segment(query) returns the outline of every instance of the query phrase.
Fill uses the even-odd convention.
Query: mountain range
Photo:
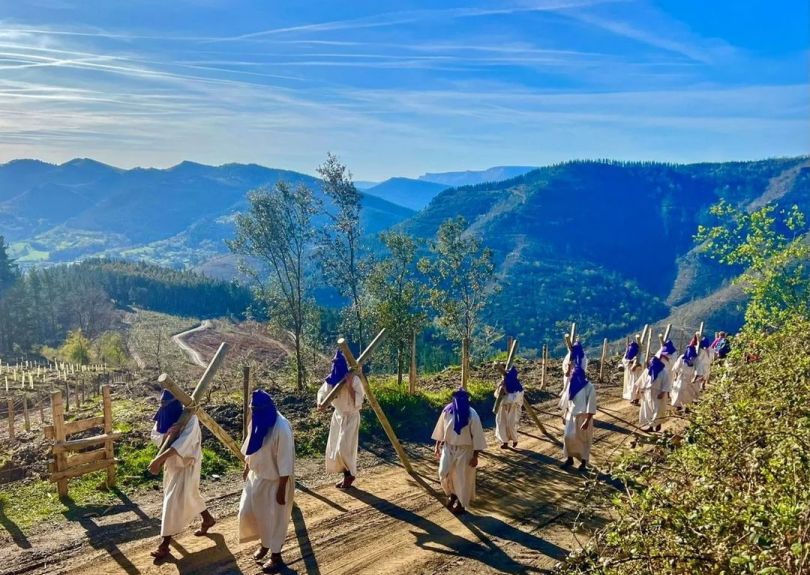
[[[540,168],[504,167],[480,171],[426,174],[418,179],[392,178],[362,191],[362,225],[369,236],[394,227],[424,238],[432,237],[443,220],[460,215],[466,219],[469,232],[480,236],[495,252],[498,284],[502,287],[485,313],[486,322],[520,338],[522,348],[536,348],[546,341],[557,342],[564,322],[578,320],[582,336],[595,342],[604,337],[620,337],[647,322],[668,317],[688,332],[702,319],[733,330],[740,322],[743,296],[730,282],[737,270],[720,267],[696,249],[692,238],[699,224],[709,223],[708,208],[722,198],[750,210],[765,203],[796,204],[810,214],[810,157],[758,161],[694,164],[631,163],[578,161]],[[64,262],[100,255],[141,259],[174,267],[191,267],[219,277],[232,277],[234,267],[223,240],[232,236],[234,215],[246,207],[246,191],[282,180],[319,189],[318,180],[303,173],[234,163],[216,167],[186,162],[167,169],[119,169],[84,158],[57,165],[23,159],[0,165],[0,232],[11,245],[13,256],[24,265]],[[498,182],[489,179],[513,173],[517,176]],[[459,181],[479,183],[448,188]]]

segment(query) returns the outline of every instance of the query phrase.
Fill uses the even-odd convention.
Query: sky
[[[337,154],[359,180],[505,165],[540,165],[585,158],[687,162],[750,159],[810,154],[810,17],[807,0],[473,0],[309,2],[305,0],[0,0],[0,162],[29,157],[60,163],[76,157],[88,157],[122,167],[147,166],[168,167],[186,159],[211,164],[249,162],[312,173],[330,151]]]

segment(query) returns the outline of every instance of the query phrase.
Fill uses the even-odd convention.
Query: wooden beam
[[[404,467],[409,474],[414,473],[409,459],[398,439],[385,414],[379,404],[362,370],[362,367],[354,357],[344,339],[340,346],[349,365],[356,373],[360,380],[370,404]]]
[[[664,334],[664,342],[668,341],[669,340],[672,327],[672,323],[668,323],[666,327]]]
[[[603,341],[602,351],[600,364],[599,377],[599,382],[602,383],[604,382],[604,367],[606,362],[607,356],[608,339],[606,337]]]
[[[570,339],[572,346],[576,341],[576,334],[577,336],[576,329],[576,322],[572,322],[571,328],[570,331]]]
[[[102,447],[94,450],[75,454],[67,458],[66,468],[76,467],[88,463],[108,459],[106,448]]]
[[[201,424],[202,424],[239,459],[244,462],[244,457],[239,446],[223,428],[209,415],[202,408],[197,408],[196,414]],[[158,379],[158,383],[165,389],[169,390],[184,406],[191,406],[193,402],[192,397],[170,379],[168,375],[164,373]]]
[[[112,419],[111,396],[111,389],[110,385],[103,385],[102,392],[103,426],[105,435],[109,438],[105,441],[104,446],[107,461],[113,462],[106,467],[106,484],[107,488],[111,488],[115,486],[116,480],[116,470],[114,456],[114,451],[112,438]]]
[[[68,435],[85,431],[94,427],[99,427],[104,425],[104,416],[98,416],[85,419],[75,420],[64,424],[65,435]],[[50,425],[43,428],[46,439],[55,439],[54,426]]]
[[[52,419],[54,426],[54,437],[57,442],[64,442],[66,438],[64,427],[64,413],[63,408],[62,395],[60,391],[51,392]],[[57,473],[65,470],[66,457],[63,452],[53,451],[54,455],[54,468]],[[60,497],[64,497],[68,495],[68,485],[66,479],[57,480],[57,492]]]
[[[511,368],[518,345],[518,340],[510,338],[511,343],[506,363],[502,369],[502,375],[505,376]],[[504,397],[504,393],[499,393],[493,407],[493,414],[497,414]],[[499,365],[499,370],[501,369]]]
[[[103,470],[115,465],[115,460],[103,460],[89,463],[60,471],[55,472],[50,475],[49,481],[58,483],[62,481],[96,471]]]
[[[544,389],[546,381],[546,374],[547,360],[548,348],[547,344],[544,344],[542,350],[541,376],[541,381],[540,390]]]
[[[355,372],[355,369],[359,369],[362,373],[362,367],[368,360],[373,352],[382,340],[385,331],[384,327],[356,360],[357,368],[354,368],[349,364],[349,371],[345,377],[333,387],[324,400],[319,406],[329,406],[347,380],[349,375]],[[342,350],[346,343],[344,338],[338,339],[338,345]]]
[[[96,445],[103,444],[108,440],[114,440],[120,438],[122,434],[120,433],[111,433],[75,440],[57,441],[53,447],[53,453],[63,453],[75,451],[78,451],[84,448]]]
[[[242,439],[244,440],[248,435],[249,427],[249,420],[248,416],[250,401],[250,370],[249,366],[243,366],[242,371],[243,413]]]
[[[462,339],[461,356],[461,387],[466,390],[469,377],[469,373],[468,372],[469,368],[468,357],[469,351],[468,347],[469,345],[469,341],[466,337]]]
[[[700,324],[699,331],[696,333],[697,337],[697,344],[696,349],[699,351],[701,348],[701,341],[703,337],[704,327],[704,323],[702,320]]]

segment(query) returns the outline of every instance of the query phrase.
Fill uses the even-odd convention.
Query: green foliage
[[[796,205],[778,212],[776,205],[767,205],[750,213],[733,206],[724,200],[709,210],[719,223],[713,227],[699,226],[695,240],[702,244],[702,250],[710,257],[730,266],[741,267],[745,270],[737,280],[750,298],[746,313],[746,324],[754,329],[774,328],[785,324],[786,319],[797,314],[810,318],[810,271],[807,266],[810,261],[810,234],[804,215]]]
[[[320,229],[318,237],[318,257],[324,280],[341,295],[349,301],[349,307],[344,315],[344,325],[351,328],[352,340],[363,346],[366,335],[364,331],[365,317],[364,301],[365,291],[365,280],[370,262],[362,243],[363,233],[361,226],[361,196],[353,183],[351,174],[335,155],[330,153],[324,163],[317,170],[322,182],[322,191],[335,207],[335,211],[325,211],[330,223]]]
[[[614,497],[614,521],[598,533],[584,553],[571,557],[560,572],[611,575],[739,574],[800,573],[810,563],[810,457],[810,354],[810,320],[802,315],[792,316],[779,331],[767,335],[750,328],[735,339],[735,347],[724,369],[715,365],[712,381],[693,414],[683,445],[652,460],[647,454],[634,452],[612,470],[628,487],[627,494]]]
[[[68,337],[63,345],[60,349],[60,355],[66,361],[83,365],[89,364],[91,360],[91,343],[89,339],[84,336],[81,329],[68,332]]]
[[[321,205],[313,196],[312,191],[303,184],[293,188],[282,182],[278,182],[273,190],[260,189],[249,194],[249,211],[236,216],[236,230],[234,240],[227,242],[232,252],[240,256],[240,269],[253,280],[258,292],[270,311],[270,318],[278,327],[292,331],[295,339],[296,357],[295,373],[299,390],[304,389],[306,374],[303,353],[302,337],[312,320],[313,301],[312,296],[313,279],[308,257],[314,235],[312,220]]]
[[[437,316],[437,322],[452,338],[458,340],[471,339],[475,329],[479,327],[480,315],[492,293],[497,292],[498,287],[492,283],[494,276],[493,251],[483,246],[481,240],[467,232],[467,221],[461,216],[443,222],[430,246],[431,258],[424,257],[418,262],[419,270],[426,275],[429,287],[428,299]]]
[[[96,358],[101,362],[113,367],[122,367],[127,361],[127,353],[126,346],[123,335],[118,332],[109,331],[104,333],[94,342]]]
[[[418,245],[414,238],[406,234],[394,232],[380,234],[380,239],[388,251],[386,255],[378,259],[369,275],[367,282],[369,294],[371,298],[371,314],[378,326],[386,329],[386,344],[393,348],[396,356],[396,368],[399,383],[401,383],[405,357],[414,334],[420,330],[426,321],[424,306],[425,293],[416,266],[416,252]]]
[[[8,247],[5,243],[4,237],[0,234],[0,296],[18,279],[18,271],[14,262],[8,255]]]

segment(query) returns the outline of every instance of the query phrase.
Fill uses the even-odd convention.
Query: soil
[[[609,478],[594,471],[588,476],[558,468],[562,425],[552,399],[536,405],[547,434],[540,431],[525,415],[518,449],[499,450],[491,431],[487,433],[489,449],[481,456],[477,498],[466,516],[456,517],[444,508],[431,450],[426,444],[406,444],[417,474],[408,475],[387,450],[361,448],[360,471],[355,487],[345,492],[334,488],[335,477],[325,477],[321,458],[298,460],[296,502],[284,550],[288,573],[333,574],[464,573],[547,573],[557,562],[589,539],[578,513],[583,506],[585,485],[594,481],[610,483]],[[193,525],[174,541],[171,559],[155,565],[149,553],[156,546],[159,530],[161,498],[159,488],[139,495],[133,500],[120,493],[120,504],[105,508],[73,507],[56,526],[43,525],[26,534],[4,523],[9,535],[0,534],[0,575],[41,574],[229,574],[262,572],[251,557],[256,544],[239,544],[236,513],[241,489],[241,478],[231,475],[203,484],[210,511],[220,520],[208,537],[193,537]],[[631,423],[637,417],[637,408],[620,399],[618,385],[599,385],[601,405],[591,463],[598,470],[638,437]],[[585,528],[597,527],[607,518],[596,515],[585,518]]]

